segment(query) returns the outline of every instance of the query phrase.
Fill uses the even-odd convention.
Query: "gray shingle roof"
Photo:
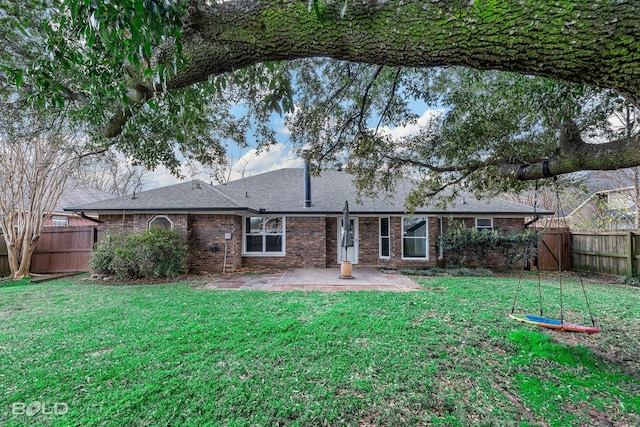
[[[150,190],[130,195],[113,198],[93,203],[64,207],[68,211],[94,211],[98,212],[113,211],[179,211],[202,210],[228,210],[243,209],[242,204],[235,201],[227,195],[218,190],[218,188],[196,180]]]
[[[91,187],[75,187],[77,188],[72,188],[64,192],[58,204],[52,212],[64,212],[64,208],[67,206],[76,205],[74,206],[83,205],[113,198],[113,195],[98,189]]]
[[[379,214],[402,213],[405,199],[411,189],[411,181],[398,182],[395,194],[391,197],[382,196],[377,199],[364,198],[360,203],[356,203],[356,190],[350,175],[342,171],[326,170],[318,177],[311,177],[311,191],[312,207],[304,208],[304,169],[280,169],[220,185],[214,186],[198,181],[184,183],[142,192],[136,195],[135,200],[130,196],[122,197],[67,209],[77,211],[88,210],[100,212],[109,211],[198,211],[207,210],[211,211],[246,210],[257,212],[292,214],[341,214],[345,200],[349,201],[350,211],[355,214]],[[479,200],[468,194],[464,194],[445,210],[437,208],[434,204],[417,209],[417,213],[458,214],[492,214],[525,216],[533,214],[532,207],[509,201],[496,199]]]

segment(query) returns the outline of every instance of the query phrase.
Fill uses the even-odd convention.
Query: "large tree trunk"
[[[32,256],[39,238],[41,225],[41,221],[33,221],[29,214],[19,214],[15,212],[9,212],[6,219],[3,218],[2,225],[3,236],[7,249],[7,253],[8,263],[11,275],[15,279],[20,279],[31,276],[30,272]],[[20,217],[19,225],[17,228],[14,220]],[[36,231],[33,227],[39,227]]]
[[[20,259],[19,267],[14,271],[13,276],[14,279],[21,279],[27,277],[31,277],[31,273],[30,273],[32,257],[37,241],[34,242],[24,243],[21,248]]]
[[[544,76],[610,88],[622,94],[635,104],[640,106],[640,80],[636,77],[640,66],[640,43],[638,21],[640,6],[634,1],[621,2],[612,0],[596,2],[568,1],[551,3],[537,0],[513,1],[429,1],[421,0],[389,1],[357,0],[321,2],[318,11],[309,11],[309,1],[296,0],[234,0],[208,6],[191,0],[182,43],[185,65],[167,83],[167,89],[184,87],[205,80],[209,77],[265,61],[313,57],[330,57],[343,60],[385,65],[423,67],[458,65],[482,69],[495,69]],[[143,80],[139,71],[132,71],[132,99],[142,103],[151,97],[156,89],[149,78]],[[169,40],[154,50],[155,62],[169,64],[176,52],[175,40]],[[105,135],[114,136],[120,133],[128,115],[120,113],[104,129]],[[345,3],[347,7],[342,17],[342,8]]]
[[[568,1],[551,3],[537,0],[513,1],[427,1],[421,0],[389,1],[355,0],[329,2],[319,1],[317,10],[309,11],[309,1],[279,0],[235,0],[207,6],[191,0],[182,45],[185,65],[162,86],[154,83],[139,70],[130,67],[132,103],[119,109],[103,129],[104,136],[112,137],[120,134],[128,118],[158,91],[186,87],[214,76],[261,62],[311,57],[329,57],[349,61],[396,66],[425,67],[455,65],[539,75],[613,89],[640,107],[640,3],[635,1],[602,1],[598,2]],[[637,140],[628,139],[597,145],[578,143],[579,136],[570,144],[565,144],[549,158],[532,165],[497,164],[500,175],[525,179],[534,179],[589,169],[614,169],[640,165],[640,153]],[[154,50],[154,63],[169,64],[176,53],[175,40],[169,40]]]
[[[12,277],[15,277],[15,272],[17,272],[19,268],[19,260],[17,254],[17,253],[14,248],[12,248],[7,242],[7,254],[8,264],[10,271]]]
[[[214,76],[261,62],[311,57],[329,57],[342,60],[394,66],[430,67],[459,65],[482,69],[494,69],[549,77],[613,89],[640,107],[640,27],[638,23],[640,3],[632,1],[613,1],[585,2],[576,0],[551,3],[537,0],[513,1],[459,0],[441,1],[407,0],[401,2],[369,0],[319,1],[317,10],[310,11],[307,0],[236,0],[208,6],[197,0],[191,0],[182,41],[184,64],[164,85],[154,84],[137,69],[129,67],[131,104],[119,108],[102,131],[109,138],[119,135],[129,117],[158,91],[189,86]],[[578,134],[571,144],[563,144],[555,154],[532,165],[497,164],[500,175],[525,179],[534,179],[589,169],[614,169],[640,165],[640,151],[637,139],[628,139],[597,145],[580,143]],[[168,65],[176,53],[175,40],[169,40],[154,49],[154,63]]]

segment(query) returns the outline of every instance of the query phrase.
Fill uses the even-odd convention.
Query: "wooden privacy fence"
[[[640,231],[626,231],[624,232],[571,232],[573,265],[579,269],[587,269],[597,272],[618,275],[629,275],[640,274],[640,244]]]
[[[8,262],[7,251],[6,245],[3,238],[2,239],[2,235],[0,232],[0,277],[6,275],[10,273],[10,270]]]
[[[31,273],[59,273],[91,271],[88,264],[97,236],[97,227],[47,227],[43,229],[32,258]],[[6,247],[3,239],[0,239],[0,274],[5,275],[11,273],[8,264]]]

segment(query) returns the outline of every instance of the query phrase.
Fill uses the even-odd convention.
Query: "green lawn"
[[[640,426],[640,289],[589,283],[588,294],[602,334],[590,335],[556,333],[508,320],[517,280],[505,278],[462,278],[440,277],[420,279],[426,289],[412,293],[346,292],[342,293],[233,291],[202,290],[189,284],[119,286],[69,279],[35,285],[24,282],[0,284],[0,425],[118,426],[213,425],[253,426],[296,425],[466,425]],[[565,282],[565,306],[567,320],[583,323],[584,304],[578,285]],[[536,311],[537,302],[534,279],[527,279],[518,305]],[[550,317],[557,308],[557,282],[542,283]]]

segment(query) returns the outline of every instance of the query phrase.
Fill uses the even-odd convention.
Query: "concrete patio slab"
[[[235,273],[221,277],[208,283],[203,288],[208,289],[283,291],[299,290],[306,291],[369,291],[408,292],[418,290],[422,287],[406,276],[392,272],[382,272],[375,268],[354,268],[351,279],[340,278],[340,270],[336,268],[328,268],[326,269],[293,269],[273,272],[259,273]]]

